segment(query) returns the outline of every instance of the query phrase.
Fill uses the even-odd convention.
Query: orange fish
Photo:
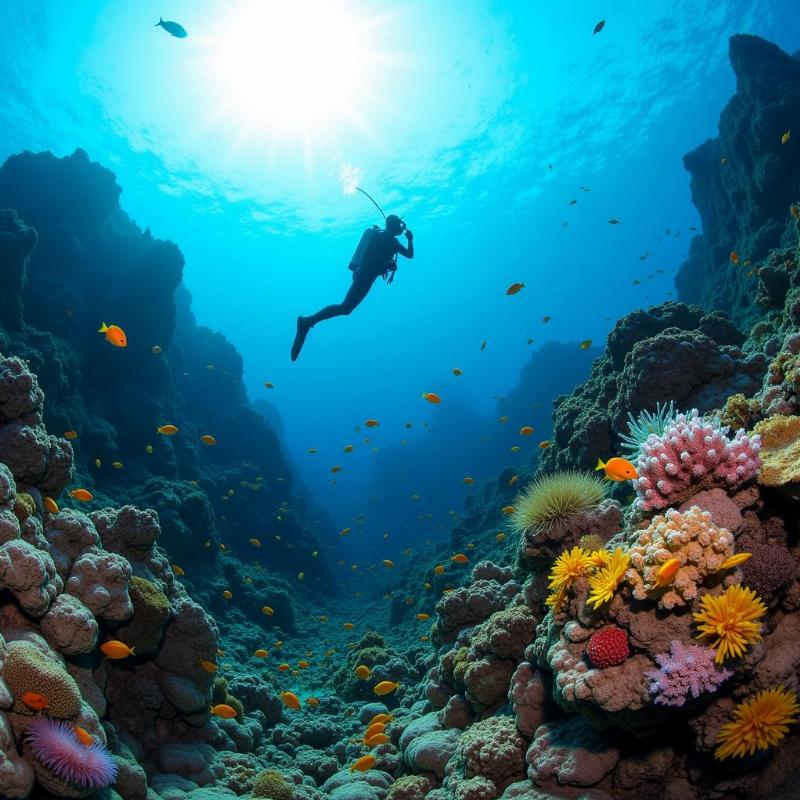
[[[274,614],[274,610],[272,607],[265,605],[266,606],[262,606],[261,611],[267,616],[271,616]]]
[[[73,731],[80,744],[86,747],[90,747],[95,741],[93,736],[83,728],[79,726],[73,726]]]
[[[292,667],[287,663],[283,663],[278,666],[278,670],[282,672],[288,671]]]
[[[230,719],[236,717],[237,713],[233,707],[227,704],[217,704],[210,707],[210,713],[224,719]]]
[[[108,659],[118,660],[126,658],[135,654],[135,647],[130,647],[124,643],[118,640],[109,640],[100,646],[100,649]]]
[[[309,661],[304,660],[300,660],[299,662],[298,660],[298,667],[302,669],[307,669],[310,665]]]
[[[356,677],[360,680],[367,680],[370,676],[370,670],[368,666],[361,664],[356,667],[355,672]]]
[[[512,283],[506,290],[505,295],[515,295],[526,285],[523,283]]]
[[[374,755],[366,755],[359,758],[351,764],[349,769],[352,773],[354,771],[365,772],[369,770],[374,766],[376,759]]]
[[[371,418],[367,419],[365,423],[366,427],[371,428],[378,427],[380,424],[378,420]]]
[[[82,488],[70,490],[70,495],[75,499],[81,502],[88,502],[93,499],[93,495],[87,490]]]
[[[305,701],[308,706],[314,707],[319,706],[320,702],[318,698],[311,696],[313,697],[308,697]]]
[[[384,733],[378,733],[369,737],[365,737],[364,744],[368,747],[373,747],[390,742],[389,736]]]
[[[105,322],[103,322],[98,332],[104,334],[104,338],[111,344],[116,347],[124,348],[127,347],[127,339],[125,333],[119,326],[115,325],[107,326]]]
[[[451,561],[460,564],[464,564],[469,563],[469,559],[464,553],[458,553],[451,556]]]
[[[64,431],[63,438],[64,438],[68,440],[74,440],[78,437],[78,433],[74,430],[69,430],[65,432]]]
[[[299,699],[296,694],[288,691],[283,691],[280,696],[282,701],[286,707],[295,710],[300,710],[300,703]]]
[[[445,567],[442,565],[437,565],[433,570],[436,575],[442,575],[445,571]]]
[[[534,432],[534,428],[531,426],[523,426],[520,430],[520,434],[525,436],[529,436],[530,435]]]
[[[729,257],[732,264],[736,265],[738,264],[740,259],[738,253],[735,251],[731,251],[730,255]]]
[[[473,485],[475,482],[474,478],[467,476],[462,478],[462,482],[467,485]]]
[[[399,682],[394,682],[385,680],[378,683],[373,689],[373,693],[379,696],[383,696],[391,693],[398,689],[400,685]]]
[[[607,479],[615,481],[621,481],[632,480],[638,478],[638,474],[634,465],[626,459],[619,457],[612,457],[608,462],[604,462],[599,458],[594,471],[604,470]]]
[[[733,568],[747,561],[752,555],[750,552],[740,552],[729,557],[721,563],[719,569],[721,570],[725,570]]]
[[[384,559],[382,562],[385,567],[390,569],[394,567],[394,563],[392,560],[388,559]]]
[[[383,723],[387,723],[393,719],[392,715],[385,713],[381,712],[372,717],[369,723],[370,728],[373,724]]]
[[[655,582],[655,587],[664,587],[670,584],[681,567],[681,561],[676,558],[672,558],[663,563],[663,564],[658,570],[656,575]]]
[[[27,691],[21,697],[22,702],[31,709],[38,710],[44,710],[48,708],[49,703],[46,697],[39,693]]]
[[[511,477],[507,483],[508,486],[511,487],[515,485],[517,483],[519,479],[519,475],[516,474]]]
[[[430,615],[426,613],[418,613],[415,618],[419,621],[425,621],[429,619]]]
[[[506,538],[506,534],[503,532],[498,532],[495,536],[495,540],[499,542],[503,542]]]
[[[353,452],[353,445],[348,444],[344,446],[344,452],[348,453]]]
[[[172,563],[171,567],[173,571],[176,576],[180,577],[185,575],[185,573],[184,569],[177,565],[173,564]]]
[[[550,447],[552,443],[548,440],[543,440],[543,441],[539,443],[538,447],[540,448],[538,449],[546,449]]]
[[[339,465],[336,465],[331,468],[331,473],[338,473],[343,468]]]
[[[353,623],[348,622],[344,622],[346,623],[343,623],[343,628],[347,630],[352,630],[354,627]]]
[[[56,501],[49,497],[45,496],[44,499],[44,506],[47,511],[52,514],[58,513],[59,508]]]
[[[514,513],[516,509],[516,507],[512,505],[507,505],[509,506],[506,506],[501,509],[502,513],[507,514],[505,515],[510,515]]]
[[[210,435],[211,434],[201,435],[200,439],[203,443],[209,446],[214,446],[218,443],[214,436]]]
[[[169,424],[165,424],[156,428],[157,433],[168,436],[171,436],[178,432],[179,429],[174,425]]]
[[[205,671],[211,674],[218,672],[218,666],[213,662],[206,660],[199,660],[198,665]]]
[[[423,399],[425,399],[432,404],[440,404],[441,400],[440,396],[434,392],[425,392],[421,395]]]

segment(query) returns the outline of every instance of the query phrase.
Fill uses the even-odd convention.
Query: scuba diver
[[[349,315],[362,301],[367,295],[378,276],[382,276],[391,285],[397,268],[396,259],[398,254],[410,259],[414,256],[413,234],[398,216],[391,214],[386,217],[384,230],[374,226],[364,232],[348,268],[353,272],[351,285],[342,303],[328,305],[309,317],[298,316],[296,333],[291,352],[292,362],[297,359],[310,329],[320,321],[343,315]],[[396,237],[405,232],[407,247],[400,243]]]

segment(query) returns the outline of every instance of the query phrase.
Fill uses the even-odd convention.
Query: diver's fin
[[[296,334],[291,351],[291,360],[296,361],[303,347],[307,334],[310,329],[311,325],[304,324],[303,317],[298,316]]]

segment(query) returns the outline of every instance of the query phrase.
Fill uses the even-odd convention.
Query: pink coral
[[[710,648],[693,645],[687,646],[677,640],[672,642],[670,652],[661,654],[655,656],[660,668],[646,673],[649,684],[649,689],[657,704],[673,706],[683,706],[689,697],[698,698],[703,692],[714,692],[722,682],[734,674],[730,671],[715,665],[715,651]]]
[[[732,488],[755,476],[760,468],[760,436],[749,436],[740,429],[731,440],[727,435],[729,429],[715,421],[703,420],[696,409],[687,414],[681,414],[665,428],[662,435],[651,434],[641,447],[641,453],[637,461],[638,479],[633,482],[638,495],[638,503],[644,510],[659,509],[679,503],[699,489],[717,486]]]
[[[32,721],[26,730],[26,741],[36,760],[49,770],[60,780],[79,788],[98,789],[111,785],[116,779],[118,769],[116,763],[105,746],[98,741],[87,747],[80,742],[71,726],[63,722],[45,717],[38,717]]]

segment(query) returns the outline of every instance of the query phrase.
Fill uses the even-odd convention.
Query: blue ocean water
[[[370,537],[338,542],[343,555],[387,556],[444,530],[471,490],[461,479],[492,477],[503,464],[523,463],[546,436],[551,396],[587,374],[594,352],[579,352],[579,342],[602,343],[614,320],[627,311],[672,298],[674,273],[687,253],[690,226],[698,226],[681,157],[716,131],[717,119],[734,88],[726,52],[727,37],[736,32],[756,33],[792,53],[800,40],[800,18],[790,0],[651,3],[437,2],[171,2],[166,6],[143,2],[5,2],[0,11],[0,161],[21,150],[49,150],[61,157],[80,147],[115,172],[123,191],[121,205],[139,225],[178,243],[187,261],[184,277],[198,322],[223,332],[243,355],[247,391],[279,428],[288,458],[308,493],[340,529],[358,521]],[[354,184],[364,187],[388,213],[401,214],[415,234],[416,256],[401,263],[393,286],[379,282],[352,316],[320,323],[296,363],[288,358],[296,317],[341,299],[350,282],[347,264],[363,229],[383,220]],[[560,382],[561,355],[541,356],[547,374],[531,379],[543,389],[528,413],[538,428],[514,454],[497,421],[526,364],[548,341],[568,345],[585,363]],[[162,16],[186,26],[185,40],[153,25]],[[522,405],[508,423],[515,429],[530,422]],[[420,396],[435,391],[443,401],[434,407]],[[516,296],[504,294],[514,281],[526,284]],[[365,419],[378,418],[381,427],[366,431]]]

